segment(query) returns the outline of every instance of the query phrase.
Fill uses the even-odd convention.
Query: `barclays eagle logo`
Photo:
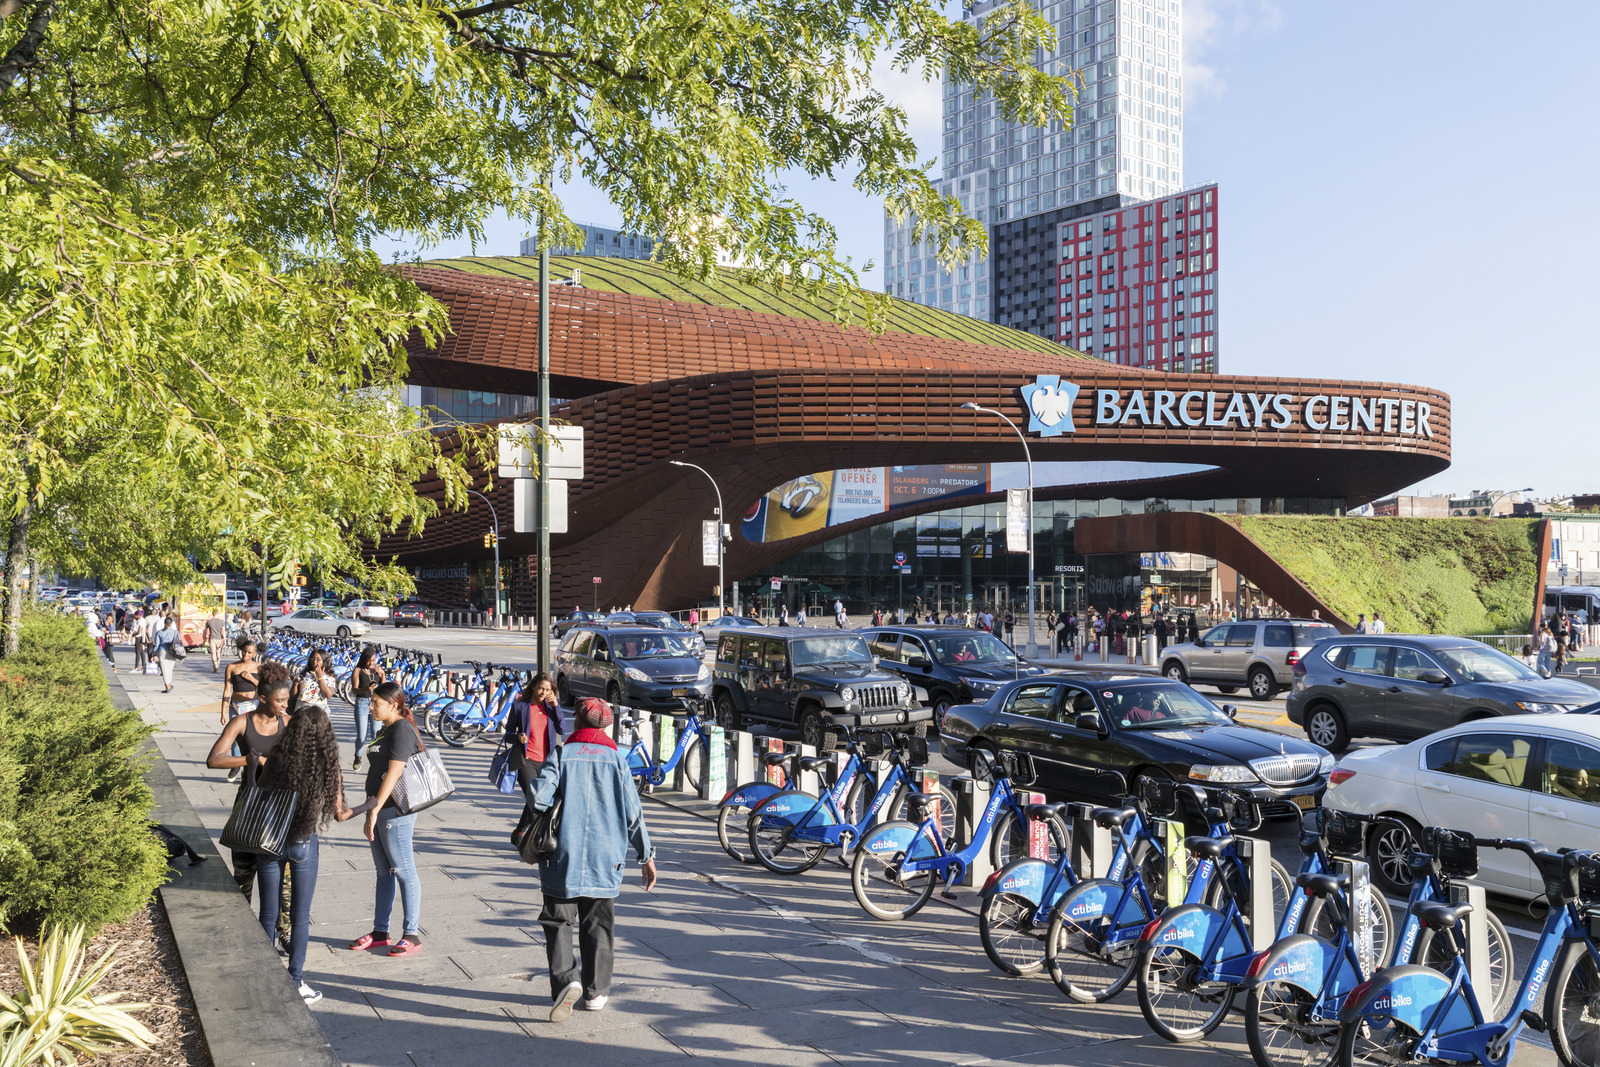
[[[1029,430],[1038,432],[1043,438],[1076,432],[1072,417],[1072,408],[1079,392],[1079,386],[1070,382],[1063,382],[1057,375],[1040,375],[1034,384],[1022,387],[1021,391],[1030,414]]]

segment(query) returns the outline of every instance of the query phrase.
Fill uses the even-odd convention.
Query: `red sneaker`
[[[374,931],[370,934],[365,934],[348,945],[348,949],[355,951],[363,950],[371,947],[389,945],[389,933],[382,931]]]
[[[390,957],[404,956],[420,951],[421,947],[420,941],[413,934],[404,936],[391,946],[388,953]]]

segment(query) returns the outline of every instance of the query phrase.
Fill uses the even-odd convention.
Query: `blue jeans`
[[[376,889],[373,931],[389,931],[397,882],[402,896],[404,920],[403,934],[414,934],[418,932],[420,920],[421,888],[412,853],[412,840],[416,814],[400,816],[392,808],[379,811],[371,846],[376,870]]]
[[[371,719],[370,712],[371,697],[357,697],[354,701],[354,713],[356,733],[356,757],[360,758],[369,739],[376,736],[378,729],[377,724]]]
[[[269,940],[274,940],[281,904],[281,888],[284,862],[292,867],[290,919],[291,924],[289,975],[297,987],[302,983],[308,940],[310,911],[318,874],[319,845],[317,835],[289,845],[286,856],[274,856],[263,853],[257,855],[256,871],[259,889],[259,920]]]

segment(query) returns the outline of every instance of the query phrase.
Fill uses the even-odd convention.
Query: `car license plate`
[[[1315,806],[1315,796],[1312,794],[1303,794],[1291,798],[1292,803],[1302,810],[1312,810]]]
[[[687,688],[676,688],[672,690],[672,695],[675,697],[688,697],[692,695],[693,691]]]

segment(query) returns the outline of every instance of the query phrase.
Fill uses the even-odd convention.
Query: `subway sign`
[[[1431,403],[1398,395],[1369,397],[1324,393],[1311,395],[1240,391],[1099,388],[1091,392],[1094,426],[1130,426],[1271,431],[1303,430],[1332,433],[1367,433],[1385,436],[1433,438]],[[1029,415],[1029,429],[1045,438],[1076,433],[1072,409],[1082,389],[1053,375],[1042,375],[1021,390]]]

